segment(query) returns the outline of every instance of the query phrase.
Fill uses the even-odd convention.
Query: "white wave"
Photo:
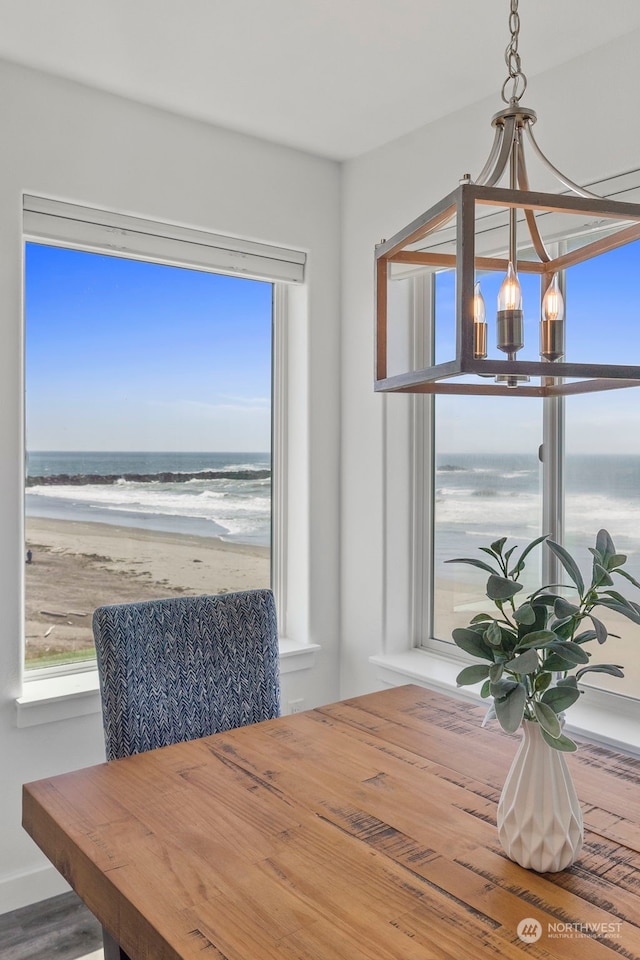
[[[436,492],[438,496],[456,498],[461,499],[472,496],[475,488],[471,487],[444,487],[438,487]]]
[[[78,503],[101,510],[195,518],[210,520],[224,527],[231,533],[249,533],[252,526],[261,525],[270,517],[270,499],[264,496],[242,495],[236,482],[234,491],[224,490],[186,488],[187,484],[165,484],[117,483],[112,485],[40,486],[29,488],[30,495]]]
[[[541,499],[539,495],[525,494],[518,496],[504,497],[475,495],[471,494],[464,497],[450,497],[437,503],[436,508],[436,523],[450,524],[462,527],[489,522],[498,524],[506,528],[513,525],[526,526],[537,522],[541,511]]]
[[[511,528],[531,530],[533,537],[540,531],[541,515],[541,496],[536,493],[524,493],[508,495],[488,495],[491,491],[456,489],[442,487],[438,489],[435,515],[437,524],[448,525],[461,529],[469,536],[486,537],[487,524],[500,535]],[[620,548],[629,553],[640,548],[640,500],[620,497],[607,493],[576,493],[568,489],[565,505],[565,540],[593,543],[598,529],[604,527],[609,530],[615,542],[620,541]]]

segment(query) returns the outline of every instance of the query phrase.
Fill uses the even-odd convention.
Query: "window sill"
[[[572,706],[567,716],[567,732],[640,757],[640,718],[636,699],[610,692],[587,687],[579,702]],[[426,649],[414,649],[400,654],[372,656],[369,661],[377,667],[377,678],[386,685],[395,686],[409,681],[463,699],[483,703],[478,693],[471,687],[457,688],[455,679],[462,666],[468,665],[469,661],[452,657],[447,657]]]
[[[101,712],[98,674],[96,669],[24,681],[22,697],[16,700],[17,727],[21,728],[89,715]],[[282,675],[312,668],[315,664],[315,656],[320,647],[316,644],[306,644],[284,638],[280,638],[280,671]]]
[[[319,644],[311,643],[305,643],[281,637],[279,641],[280,671],[281,675],[295,672],[312,668],[315,664],[316,653],[321,649]]]

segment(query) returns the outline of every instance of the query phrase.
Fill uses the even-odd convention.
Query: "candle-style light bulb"
[[[498,295],[498,311],[507,311],[522,310],[522,295],[521,288],[517,274],[514,269],[513,263],[509,261],[508,268]]]
[[[481,290],[479,282],[476,282],[474,287],[473,306],[474,328],[474,359],[485,359],[487,355],[487,335],[486,312],[485,302]]]
[[[523,347],[524,341],[522,298],[520,283],[512,262],[510,260],[505,278],[498,294],[497,333],[497,347],[509,355],[509,359],[515,359],[515,353]]]
[[[542,315],[540,327],[540,355],[550,361],[554,361],[564,356],[565,352],[565,343],[564,300],[560,290],[558,274],[555,273],[544,295],[542,303]]]

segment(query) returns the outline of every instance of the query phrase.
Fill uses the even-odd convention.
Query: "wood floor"
[[[0,960],[78,960],[82,958],[102,960],[102,937],[100,925],[76,895],[70,892],[21,909],[0,915]]]

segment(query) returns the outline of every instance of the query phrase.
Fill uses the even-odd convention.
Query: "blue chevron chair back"
[[[107,759],[118,758],[279,716],[279,660],[275,603],[272,591],[263,589],[212,596],[182,597],[99,607],[92,616],[99,674]]]

